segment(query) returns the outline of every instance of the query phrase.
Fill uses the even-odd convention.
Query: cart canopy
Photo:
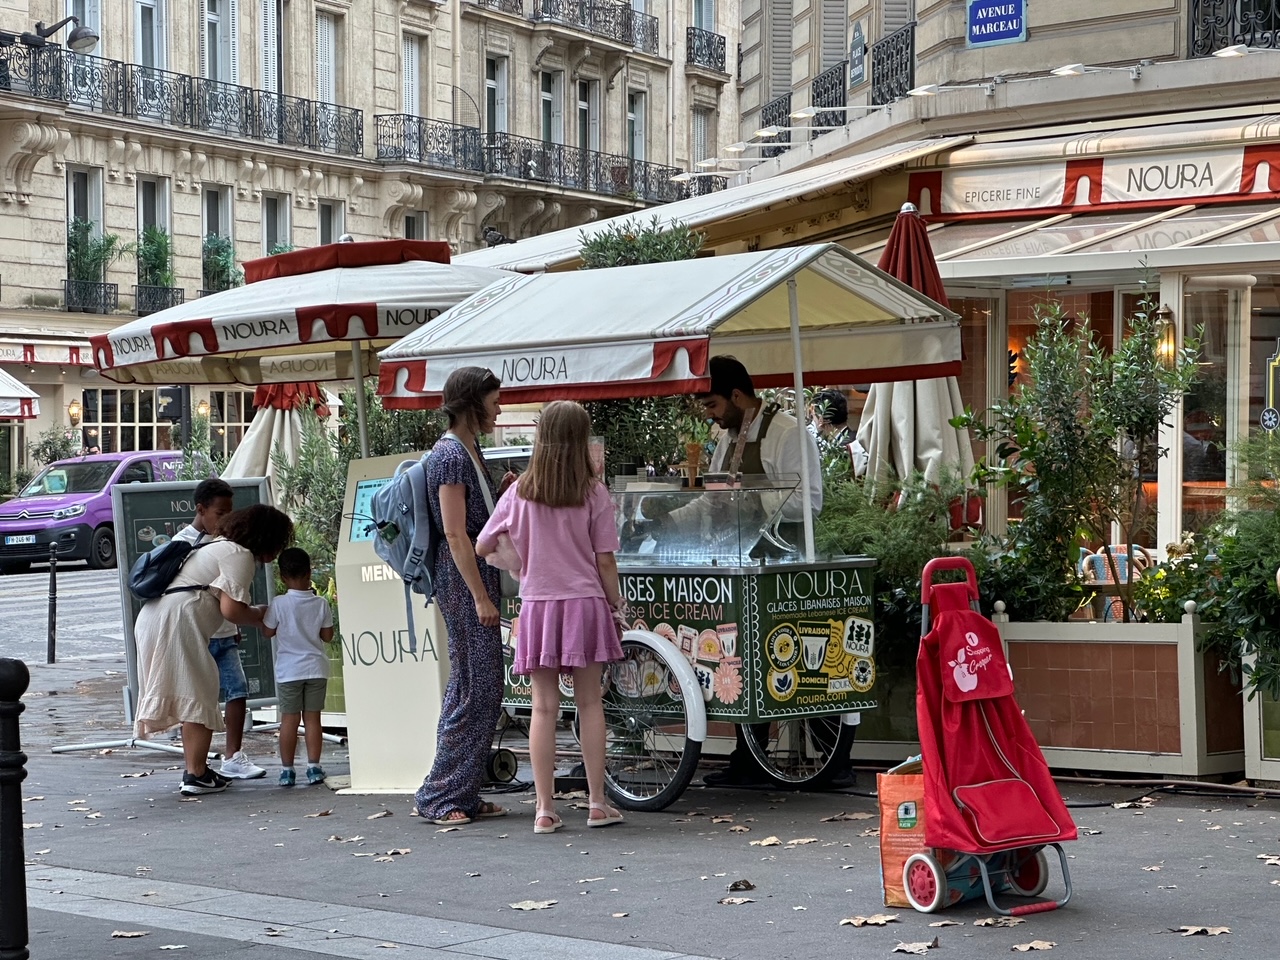
[[[508,278],[465,300],[430,324],[381,352],[379,391],[387,408],[419,408],[439,405],[442,386],[451,372],[464,366],[486,366],[502,380],[504,398],[513,401],[583,400],[694,393],[709,386],[708,357],[730,353],[744,362],[759,387],[792,385],[794,368],[787,281],[796,278],[802,369],[810,383],[848,383],[940,377],[960,372],[960,336],[957,315],[833,243],[686,261]]]

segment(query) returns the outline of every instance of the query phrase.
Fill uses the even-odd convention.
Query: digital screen
[[[349,542],[372,541],[376,532],[373,522],[372,499],[376,493],[390,482],[392,478],[382,478],[357,481],[354,497],[352,519],[349,538]]]

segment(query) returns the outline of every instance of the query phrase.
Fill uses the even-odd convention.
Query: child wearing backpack
[[[272,601],[263,619],[263,635],[276,640],[276,683],[280,715],[279,748],[282,767],[278,782],[280,786],[291,787],[296,783],[294,763],[299,722],[305,723],[305,743],[308,761],[306,776],[308,784],[322,784],[327,776],[320,764],[322,745],[321,714],[326,695],[330,667],[325,645],[333,640],[332,614],[328,601],[314,592],[311,585],[311,558],[298,547],[282,551],[278,560],[279,573],[289,591]]]
[[[601,827],[622,822],[623,816],[607,803],[604,791],[605,727],[601,696],[602,664],[622,659],[618,613],[622,608],[615,552],[620,548],[613,505],[606,487],[594,474],[588,444],[592,423],[584,407],[572,401],[555,401],[543,408],[528,469],[502,497],[477,541],[477,554],[496,561],[502,534],[508,537],[521,563],[521,610],[513,672],[532,676],[533,711],[529,736],[536,795],[535,834],[552,834],[563,825],[554,804],[555,729],[559,711],[559,674],[571,671],[589,793],[588,827]]]

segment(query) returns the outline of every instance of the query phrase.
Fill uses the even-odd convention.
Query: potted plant
[[[123,243],[118,235],[100,232],[97,224],[89,220],[73,218],[67,228],[67,256],[66,307],[68,311],[77,312],[106,313],[114,310],[118,299],[118,285],[105,283],[106,270],[121,257],[135,253],[134,245]]]
[[[699,409],[696,401],[692,401],[685,415],[680,418],[678,429],[684,448],[690,486],[695,485],[708,444],[711,438],[711,426],[704,413]]]
[[[234,246],[231,238],[215,234],[209,234],[204,239],[202,246],[202,273],[203,281],[202,292],[207,293],[218,292],[242,285],[244,280],[243,271],[236,266]]]
[[[144,228],[137,242],[136,252],[138,285],[135,291],[136,309],[139,317],[184,302],[183,292],[175,288],[175,278],[173,266],[173,245],[171,236],[163,228],[154,225]]]

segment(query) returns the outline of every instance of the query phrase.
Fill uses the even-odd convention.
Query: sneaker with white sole
[[[311,785],[315,785],[323,783],[326,778],[326,774],[322,767],[318,765],[309,765],[306,771],[307,782]]]
[[[180,791],[183,795],[194,796],[216,793],[225,791],[230,783],[229,779],[221,776],[210,768],[207,768],[204,774],[198,777],[188,772],[183,775]]]
[[[243,751],[239,751],[230,757],[223,760],[219,773],[224,777],[232,779],[242,779],[247,780],[265,777],[267,771],[250,760]]]

